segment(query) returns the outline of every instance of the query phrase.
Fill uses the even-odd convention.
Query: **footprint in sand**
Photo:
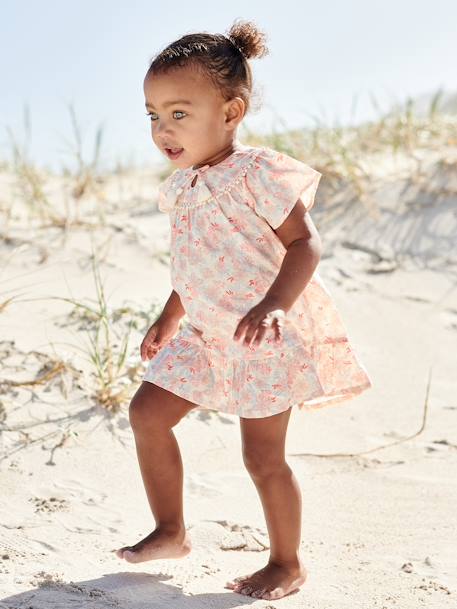
[[[215,521],[225,529],[225,534],[220,545],[220,549],[225,550],[234,550],[253,551],[257,552],[269,549],[269,541],[267,535],[260,529],[252,527],[248,525],[241,525],[223,520],[224,521]]]

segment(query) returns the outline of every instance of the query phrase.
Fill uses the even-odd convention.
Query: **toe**
[[[263,594],[265,593],[266,589],[267,588],[264,588],[256,590],[250,595],[256,598],[263,598]]]
[[[238,591],[238,593],[246,595],[250,595],[250,594],[253,590],[254,589],[250,586],[242,586]]]
[[[130,550],[125,550],[123,554],[123,558],[127,560],[129,562],[137,562],[137,553]]]
[[[279,587],[278,587],[265,593],[269,596],[265,597],[269,600],[276,600],[284,596],[284,591]]]
[[[245,576],[240,576],[235,578],[232,580],[227,582],[226,585],[227,588],[234,589],[238,587],[244,583],[250,576],[248,575],[243,575]]]

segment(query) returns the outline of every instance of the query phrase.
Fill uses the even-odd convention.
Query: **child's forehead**
[[[197,71],[193,70],[180,69],[171,71],[163,74],[153,74],[148,75],[144,82],[144,90],[147,102],[151,105],[166,105],[175,100],[185,100],[189,102],[193,105],[197,105],[204,98],[214,98],[218,93],[209,79]]]

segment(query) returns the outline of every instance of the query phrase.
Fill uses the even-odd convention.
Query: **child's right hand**
[[[156,354],[177,332],[179,325],[179,319],[166,317],[164,318],[159,317],[152,325],[147,332],[141,344],[140,348],[141,358],[143,361],[152,359]]]

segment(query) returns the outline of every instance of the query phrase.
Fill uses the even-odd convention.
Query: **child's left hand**
[[[275,332],[275,341],[278,342],[283,339],[283,321],[286,314],[284,310],[280,308],[276,308],[278,304],[268,299],[264,299],[248,311],[238,324],[233,337],[236,341],[245,333],[243,346],[251,346],[251,340],[253,345],[259,345],[268,328],[272,327]]]

